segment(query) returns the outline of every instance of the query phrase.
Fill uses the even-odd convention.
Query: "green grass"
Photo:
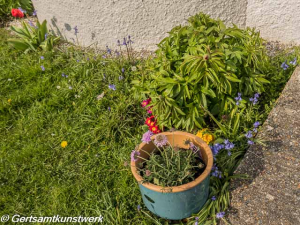
[[[103,216],[105,224],[152,224],[151,219],[141,212],[137,212],[137,205],[142,203],[137,184],[132,175],[129,167],[124,166],[125,161],[130,162],[130,153],[140,141],[142,131],[141,126],[144,122],[144,110],[141,109],[139,101],[135,100],[129,91],[129,84],[134,75],[131,71],[131,64],[127,61],[105,60],[99,55],[95,60],[93,55],[69,49],[59,53],[49,53],[42,55],[46,58],[42,61],[39,53],[21,54],[12,50],[5,44],[8,34],[1,29],[0,44],[0,138],[0,214],[12,214],[43,216],[59,215],[64,216]],[[126,69],[123,80],[119,81],[122,66]],[[113,91],[108,88],[108,84],[116,84],[117,91]],[[68,146],[64,149],[60,145],[63,140],[68,141]],[[104,91],[105,95],[101,101],[95,97]],[[68,74],[68,78],[62,77],[62,73]],[[41,65],[45,66],[45,71],[41,71]],[[80,99],[74,96],[80,94]],[[112,107],[110,112],[107,107]],[[106,79],[102,78],[106,73]]]
[[[167,220],[159,219],[144,208],[138,186],[130,171],[130,167],[123,164],[130,161],[130,153],[140,141],[146,116],[145,111],[140,106],[140,99],[136,99],[130,89],[132,80],[137,79],[143,72],[144,60],[137,60],[131,62],[123,57],[116,59],[105,59],[92,53],[69,47],[60,48],[53,52],[22,54],[11,49],[6,42],[9,35],[7,31],[0,29],[0,215],[51,216],[57,215],[64,216],[103,216],[104,224],[168,224]],[[264,93],[260,102],[261,111],[256,112],[264,119],[292,73],[293,68],[284,71],[279,67],[284,60],[291,60],[299,53],[293,54],[283,52],[278,56],[274,57],[270,68],[268,92]],[[228,189],[219,181],[215,183],[217,191]],[[116,84],[116,92],[108,88],[108,84]],[[61,147],[62,140],[69,142],[66,148]],[[247,150],[243,147],[239,151],[239,157]],[[134,72],[131,68],[134,63],[139,70]],[[104,97],[97,101],[97,96],[104,92]],[[141,205],[143,210],[137,211],[137,205]],[[237,161],[232,158],[234,167]],[[123,80],[119,80],[120,75],[124,76]],[[209,216],[209,210],[203,213]],[[194,223],[194,217],[188,223]],[[68,78],[62,77],[63,72]],[[125,73],[120,72],[125,67]],[[43,64],[45,71],[40,68]],[[41,59],[42,54],[45,59]]]

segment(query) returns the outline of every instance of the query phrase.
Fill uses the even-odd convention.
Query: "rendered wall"
[[[108,45],[113,47],[116,46],[116,41],[130,34],[134,42],[134,48],[138,50],[144,49],[151,50],[155,49],[157,43],[161,41],[174,26],[185,23],[186,19],[193,15],[202,11],[210,15],[214,18],[220,18],[228,24],[234,23],[242,27],[246,25],[246,10],[247,0],[32,0],[40,21],[47,20],[49,25],[53,27],[56,32],[58,29],[61,34],[71,41],[76,39],[73,27],[78,26],[78,37],[80,45],[87,46],[97,42],[100,49]]]
[[[300,0],[248,0],[246,25],[251,27],[255,27],[261,31],[261,35],[266,39],[275,41],[276,40],[280,41],[284,43],[293,42],[300,45]]]

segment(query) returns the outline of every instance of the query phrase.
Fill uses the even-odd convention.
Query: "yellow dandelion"
[[[9,102],[7,103],[11,103],[12,100],[10,99],[6,100]]]
[[[65,148],[67,145],[68,144],[67,141],[62,141],[61,146],[63,148]]]

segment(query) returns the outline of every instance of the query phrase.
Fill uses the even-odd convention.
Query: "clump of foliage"
[[[188,26],[178,26],[171,30],[170,35],[166,38],[158,45],[159,49],[156,52],[156,58],[150,61],[148,67],[148,75],[139,81],[134,81],[135,87],[137,91],[141,91],[151,97],[153,106],[152,110],[154,115],[156,115],[160,126],[173,127],[190,131],[196,127],[202,128],[206,123],[204,119],[205,112],[203,107],[209,110],[214,115],[221,115],[230,111],[236,104],[234,98],[240,93],[244,96],[249,97],[256,93],[260,93],[264,92],[264,84],[270,83],[265,79],[266,67],[268,60],[259,34],[254,30],[249,28],[242,30],[235,26],[231,27],[226,27],[221,20],[215,20],[204,14],[199,14],[190,18]]]
[[[13,8],[17,8],[21,7],[22,9],[27,11],[27,13],[31,13],[33,12],[33,8],[31,0],[0,0],[0,20],[4,20],[10,16],[11,15],[11,11]]]
[[[22,28],[20,28],[12,26],[11,29],[21,38],[15,38],[9,39],[8,43],[12,45],[18,50],[23,51],[26,53],[30,51],[44,50],[45,51],[52,51],[54,46],[58,42],[60,38],[55,36],[54,32],[49,32],[48,28],[47,27],[47,22],[45,19],[41,25],[38,20],[36,24],[27,25],[25,22],[22,22]]]
[[[182,185],[190,182],[194,180],[201,175],[205,168],[205,164],[201,158],[199,148],[193,144],[190,140],[186,140],[187,148],[180,148],[177,146],[173,146],[167,142],[167,137],[162,134],[158,134],[154,140],[154,144],[156,144],[156,149],[150,154],[145,151],[149,156],[149,158],[144,160],[139,170],[144,179],[144,182],[148,182],[165,187],[170,187]]]

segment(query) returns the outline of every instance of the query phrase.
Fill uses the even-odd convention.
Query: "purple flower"
[[[91,60],[89,59],[91,58],[87,57],[87,61]]]
[[[222,178],[222,172],[218,170],[218,167],[214,165],[213,164],[212,170],[212,174],[211,172],[212,176],[214,176],[220,178]]]
[[[116,50],[115,49],[115,54],[118,56],[121,54]]]
[[[62,72],[62,77],[68,78],[68,75],[67,75],[63,73]]]
[[[78,30],[77,26],[76,26],[73,28],[75,32],[75,36],[76,35],[79,33]]]
[[[111,50],[107,45],[106,47],[107,53],[110,54],[111,54]]]
[[[134,149],[131,153],[131,161],[132,161],[136,162],[137,160],[137,156],[141,155],[140,154],[140,152],[135,150]]]
[[[123,42],[122,46],[123,45],[127,46],[127,42],[125,37],[124,37]]]
[[[106,56],[107,55],[102,55],[102,59],[103,57],[105,60]]]
[[[252,130],[255,134],[256,133],[258,132],[257,129],[257,128],[255,128]]]
[[[77,58],[77,62],[80,62],[79,58],[78,60]]]
[[[248,131],[245,135],[245,137],[249,139],[249,138],[253,138],[251,137],[253,136],[251,131]]]
[[[120,40],[117,41],[117,46],[118,46],[122,45],[120,44]]]
[[[44,56],[41,56],[40,59],[44,60]]]
[[[119,81],[123,80],[125,78],[123,76],[119,76]]]
[[[149,131],[148,131],[144,133],[142,138],[142,142],[147,143],[147,144],[151,141],[151,137],[153,134],[153,132]]]
[[[46,40],[48,36],[47,32],[44,37],[45,39]]]
[[[42,64],[41,67],[42,71],[45,71],[45,68]]]
[[[297,58],[295,57],[293,61],[290,61],[290,65],[291,64],[295,66],[297,63]]]
[[[219,219],[224,217],[225,216],[225,212],[220,212],[216,214],[216,218]]]
[[[255,143],[253,141],[249,140],[246,142],[250,145],[253,145]]]
[[[138,212],[139,211],[141,210],[141,206],[139,204],[137,207]]]
[[[20,7],[18,8],[22,13],[26,13],[26,10],[25,10]]]
[[[225,141],[224,139],[225,148],[226,150],[230,150],[230,149],[234,148],[235,145],[227,139]]]
[[[114,84],[109,84],[108,88],[109,87],[110,90],[111,88],[114,92],[116,89],[116,88]]]
[[[154,144],[158,147],[162,147],[167,144],[168,141],[166,136],[162,134],[158,134],[155,138],[154,140]]]
[[[215,156],[219,153],[220,150],[224,148],[224,145],[222,144],[217,143],[212,146],[211,147],[214,157]]]
[[[212,196],[211,200],[214,201],[216,200],[216,197],[214,196]]]
[[[32,14],[32,16],[37,16],[37,10],[34,10]]]
[[[134,43],[131,39],[131,36],[128,36],[128,40],[127,42],[128,44],[131,43],[129,44]]]
[[[285,70],[289,68],[289,66],[290,65],[286,64],[286,61],[282,63],[281,66],[282,69]]]
[[[33,22],[29,20],[28,23],[31,27],[37,28],[33,23]]]
[[[239,92],[237,97],[235,97],[236,103],[236,105],[239,105],[241,100],[242,100],[241,96],[243,95],[240,93]]]
[[[111,107],[108,107],[108,111],[111,111]]]
[[[253,105],[257,104],[259,96],[259,93],[255,93],[254,96],[255,97],[251,97],[249,100],[253,103]]]
[[[198,225],[198,223],[199,217],[195,217],[196,222],[195,223],[194,225]]]
[[[125,69],[123,68],[121,70],[123,74],[125,71]]]
[[[261,124],[259,123],[261,122],[257,121],[252,125],[256,128]]]

